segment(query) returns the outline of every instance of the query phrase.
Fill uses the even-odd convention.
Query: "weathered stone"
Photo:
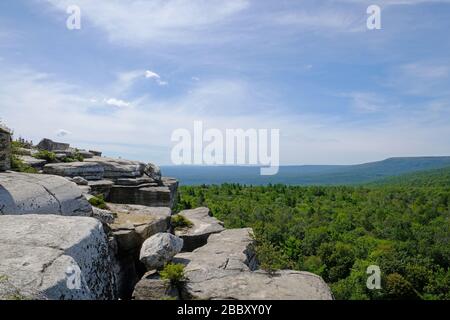
[[[176,287],[171,286],[170,282],[166,281],[160,279],[159,275],[154,271],[148,271],[136,285],[134,289],[133,296],[134,300],[179,300],[179,293]]]
[[[137,234],[141,237],[142,242],[138,245],[139,249],[143,241],[155,234],[161,232],[165,232],[169,229],[171,212],[170,208],[162,207],[149,207],[138,205],[118,204],[108,203],[109,209],[117,216],[112,224],[112,229],[116,228],[120,229],[122,225],[132,225]]]
[[[55,142],[49,139],[44,139],[36,146],[40,149],[43,150],[52,151],[52,152],[56,150],[66,150],[70,148],[70,145],[66,143]]]
[[[97,208],[98,207],[93,207],[93,217],[105,224],[109,224],[113,223],[115,218],[111,211],[103,209]]]
[[[108,201],[114,203],[125,203],[136,204],[154,207],[173,207],[175,203],[177,187],[177,183],[170,186],[172,187],[162,186],[158,187],[146,186],[126,186],[114,185],[111,190]]]
[[[26,164],[36,169],[40,170],[44,169],[43,168],[47,163],[47,161],[42,159],[38,159],[31,156],[22,155],[17,157]]]
[[[91,152],[84,150],[78,150],[78,154],[79,154],[85,159],[89,159],[94,157],[94,153],[93,155]]]
[[[62,163],[48,164],[44,166],[44,173],[63,176],[68,177],[75,177],[77,176],[82,177],[88,180],[102,180],[104,172],[103,167],[99,165],[94,163],[82,162],[73,162],[71,163]]]
[[[147,268],[149,270],[162,268],[166,263],[170,262],[173,257],[180,252],[183,246],[183,240],[176,236],[169,233],[158,233],[144,241],[140,253],[140,260]]]
[[[158,183],[157,183],[152,179],[148,177],[139,177],[137,178],[120,178],[115,180],[115,185],[130,186],[144,186],[142,185],[149,186],[158,186]]]
[[[76,183],[77,185],[81,185],[85,186],[88,185],[88,181],[82,177],[78,176],[72,178],[72,182]]]
[[[102,152],[93,150],[89,150],[89,152],[95,156],[100,157],[102,156]]]
[[[190,226],[192,227],[175,230],[175,234],[184,240],[184,244],[183,251],[191,251],[206,244],[208,238],[211,234],[221,232],[224,230],[223,223],[215,218],[211,216],[210,209],[203,207],[194,209],[181,211],[179,214],[189,220],[194,225]]]
[[[261,299],[300,300],[329,300],[333,298],[330,289],[321,277],[307,272],[285,270],[276,272],[273,276],[256,269],[257,265],[253,249],[252,230],[248,229],[229,229],[210,236],[206,245],[192,252],[179,254],[174,258],[174,262],[186,264],[185,273],[187,279],[182,296],[185,298],[205,300],[216,299],[251,300]]]
[[[15,149],[15,153],[16,155],[31,156],[35,153],[34,150],[20,147]]]
[[[66,217],[51,215],[24,215],[22,216],[0,216],[0,273],[6,281],[0,281],[0,299],[8,299],[10,294],[19,299],[114,299],[116,295],[116,283],[115,276],[111,270],[113,262],[108,245],[108,240],[103,230],[101,223],[95,219],[87,217]]]
[[[5,127],[0,124],[0,171],[3,171],[10,170],[11,166],[11,134],[8,128]]]
[[[151,163],[149,163],[145,166],[144,171],[144,173],[149,177],[156,181],[161,181],[161,172],[160,168],[156,165]]]
[[[88,184],[91,189],[91,193],[95,195],[103,195],[104,199],[106,199],[109,197],[110,191],[114,183],[110,180],[97,180],[95,181],[89,181]]]
[[[97,163],[104,168],[104,178],[129,178],[140,177],[143,175],[145,164],[137,161],[126,160],[122,159],[116,159],[103,157],[99,157],[95,156],[95,157],[89,159],[85,159],[85,162],[93,163]]]
[[[113,212],[115,216],[115,220],[110,226],[117,243],[117,251],[119,288],[122,297],[129,297],[133,290],[134,286],[139,279],[139,270],[144,268],[139,261],[139,254],[142,244],[146,239],[155,234],[161,232],[165,232],[169,229],[171,212],[170,208],[155,208],[136,205],[117,204],[107,203],[109,210]]]
[[[41,174],[29,174],[13,172],[8,172],[4,173],[0,173],[0,215],[4,215],[41,214],[54,214],[70,216],[92,216],[92,208],[81,192],[77,185],[61,177]]]

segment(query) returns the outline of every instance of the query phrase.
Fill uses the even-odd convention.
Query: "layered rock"
[[[53,141],[49,139],[42,139],[38,145],[37,144],[38,149],[50,151],[52,152],[58,150],[62,150],[62,151],[66,150],[70,148],[70,145],[66,143],[56,142]]]
[[[118,159],[103,157],[94,156],[94,157],[89,159],[85,159],[85,162],[90,163],[96,163],[103,167],[104,171],[104,178],[114,179],[119,178],[134,178],[143,176],[145,167],[145,164],[137,161],[126,160],[122,159]]]
[[[86,217],[67,217],[51,215],[24,215],[22,216],[0,216],[0,274],[2,281],[0,281],[0,299],[114,299],[116,295],[116,280],[111,268],[113,261],[109,251],[108,240],[103,230],[101,223],[95,219]]]
[[[185,264],[185,272],[187,279],[183,293],[184,298],[205,300],[216,299],[227,299],[248,300],[261,299],[300,300],[309,299],[313,300],[332,299],[331,291],[324,281],[318,276],[307,272],[292,271],[286,270],[276,272],[273,276],[263,271],[258,270],[254,252],[252,248],[252,229],[230,229],[210,236],[206,245],[192,252],[178,254],[173,261]]]
[[[80,177],[84,178],[88,180],[99,180],[103,179],[104,171],[103,167],[99,164],[86,162],[72,162],[70,163],[59,163],[49,164],[45,165],[43,169],[44,173],[61,176],[68,177]]]
[[[111,189],[114,184],[114,182],[110,180],[96,180],[94,181],[90,181],[89,180],[88,185],[90,188],[90,193],[94,195],[102,195],[104,199],[108,199],[110,194]]]
[[[202,207],[194,209],[181,211],[179,215],[189,220],[193,226],[175,230],[175,234],[184,240],[184,244],[183,251],[191,251],[202,246],[206,244],[208,237],[212,234],[221,232],[225,229],[222,222],[211,216],[210,210],[205,207]]]
[[[178,181],[170,178],[163,178],[159,185],[155,186],[155,183],[149,183],[145,182],[139,185],[121,185],[115,184],[111,189],[108,201],[115,203],[126,203],[157,207],[173,207],[176,201],[176,196],[178,185]]]
[[[10,170],[11,166],[11,135],[10,130],[0,124],[0,172],[3,171]]]
[[[0,215],[44,214],[52,214],[68,216],[92,216],[92,208],[81,192],[77,185],[64,178],[56,176],[40,174],[30,174],[10,172],[0,173]]]
[[[146,266],[147,270],[150,270],[163,268],[166,263],[170,262],[175,255],[180,252],[183,247],[183,240],[176,236],[169,233],[158,233],[145,240],[141,248],[140,255],[140,261]]]

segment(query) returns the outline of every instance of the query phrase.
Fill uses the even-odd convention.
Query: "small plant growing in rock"
[[[56,162],[57,158],[55,153],[46,150],[42,150],[32,156],[36,158],[46,160],[47,162],[52,163]]]
[[[175,215],[171,217],[171,223],[172,227],[176,230],[192,227],[193,223],[188,219],[185,217],[181,215]]]
[[[104,199],[103,195],[96,195],[98,196],[94,196],[89,199],[89,202],[91,205],[100,209],[108,209],[108,208]]]
[[[161,278],[164,280],[169,281],[171,285],[176,287],[179,288],[183,285],[185,279],[184,270],[184,266],[185,265],[181,264],[168,263],[160,273]]]
[[[262,270],[266,271],[269,275],[274,276],[277,270],[285,269],[290,267],[287,258],[282,254],[280,249],[276,247],[265,239],[256,239],[253,249],[255,250],[257,260]]]

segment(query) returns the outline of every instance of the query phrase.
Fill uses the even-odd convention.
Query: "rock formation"
[[[216,233],[222,232],[224,230],[223,223],[215,218],[211,216],[210,209],[203,207],[194,209],[181,211],[178,215],[182,216],[192,223],[192,226],[175,230],[175,234],[184,240],[184,244],[183,251],[191,251],[206,244],[208,238],[211,234]]]
[[[11,165],[11,134],[8,128],[5,127],[0,124],[0,172],[3,171],[9,170]]]
[[[311,273],[285,270],[279,271],[273,276],[263,271],[256,270],[258,266],[252,246],[253,241],[251,235],[253,230],[248,229],[230,229],[210,236],[206,245],[192,252],[178,254],[173,261],[185,264],[185,269],[187,280],[182,294],[184,298],[207,300],[212,299],[235,299],[239,300],[270,299],[278,299],[285,300],[290,299],[299,300],[312,299],[323,300],[332,299],[330,289],[320,277]]]
[[[92,208],[83,195],[77,185],[61,177],[51,175],[37,174],[28,174],[13,172],[8,172],[4,173],[0,173],[0,215],[45,214],[52,214],[68,216],[92,216]]]
[[[10,131],[0,126],[0,172],[0,188],[0,299],[130,299],[178,299],[332,299],[330,290],[320,277],[306,272],[283,270],[270,275],[258,269],[250,228],[225,230],[222,222],[212,217],[208,207],[182,211],[178,214],[191,222],[174,230],[171,224],[172,210],[177,200],[178,181],[173,178],[163,177],[158,166],[150,163],[103,157],[101,151],[88,151],[76,149],[67,144],[44,139],[35,147],[30,143],[22,143],[22,147],[14,155],[30,166],[43,170],[44,174],[10,172],[11,142]],[[170,261],[184,264],[186,279],[183,286],[175,288],[160,278],[158,271],[147,272],[148,269],[159,269]],[[38,149],[54,152],[56,156],[52,163],[32,157]],[[98,203],[100,196],[107,201]],[[88,200],[100,207],[92,207]]]
[[[0,216],[0,274],[3,280],[0,284],[1,299],[112,299],[116,298],[116,281],[115,276],[110,267],[113,261],[108,246],[108,241],[101,224],[96,219],[85,217],[67,217],[51,215],[24,215],[22,216]]]

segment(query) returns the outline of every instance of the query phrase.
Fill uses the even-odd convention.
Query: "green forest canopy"
[[[180,192],[180,199],[177,210],[206,206],[210,208],[214,216],[223,221],[227,228],[253,227],[258,242],[257,250],[262,266],[267,270],[289,268],[308,271],[321,275],[331,287],[336,299],[450,299],[450,167],[391,178],[373,185],[361,186],[317,186],[305,187],[280,185],[258,186],[242,186],[238,184],[191,186],[182,186]],[[366,286],[367,277],[366,268],[370,265],[379,265],[382,272],[382,290],[369,290]]]

